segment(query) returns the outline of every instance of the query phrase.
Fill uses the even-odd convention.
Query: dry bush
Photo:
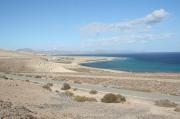
[[[42,78],[42,76],[38,75],[36,75],[35,78]]]
[[[62,90],[69,90],[71,88],[69,84],[68,83],[64,83],[61,89]]]
[[[157,100],[159,101],[155,101],[155,105],[162,107],[176,107],[177,105],[177,104],[168,100]]]
[[[104,96],[101,100],[102,102],[107,103],[119,103],[127,101],[126,100],[124,96],[120,95],[121,94],[116,95],[112,93],[109,93],[105,95]]]
[[[74,100],[78,102],[83,102],[88,101],[93,102],[97,102],[97,100],[95,98],[83,96],[74,96]]]
[[[42,86],[43,88],[48,90],[51,91],[51,86],[53,86],[53,84],[51,83],[47,83],[47,84]]]
[[[92,94],[96,94],[99,93],[95,90],[92,90],[88,93]]]

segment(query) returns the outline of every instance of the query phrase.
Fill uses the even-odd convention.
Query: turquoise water
[[[141,55],[141,58],[132,56],[128,57],[124,59],[119,59],[121,58],[112,61],[100,62],[84,63],[80,65],[86,66],[98,68],[108,69],[124,71],[135,72],[169,72],[180,73],[180,69],[179,56],[178,54],[178,57],[163,57],[159,58],[159,54],[157,59],[157,57],[151,58],[153,57],[148,58],[147,56],[144,58],[143,59]],[[176,59],[173,59],[174,58]]]

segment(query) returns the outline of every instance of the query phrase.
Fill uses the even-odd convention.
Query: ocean
[[[143,53],[125,54],[99,54],[89,55],[87,54],[82,56],[97,56],[112,57],[116,57],[116,59],[112,61],[93,62],[89,63],[82,63],[81,65],[90,67],[108,69],[117,70],[121,71],[138,72],[156,72],[175,73],[180,73],[180,54],[179,52],[177,53]]]

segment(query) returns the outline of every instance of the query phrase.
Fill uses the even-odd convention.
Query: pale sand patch
[[[58,63],[51,62],[40,60],[30,60],[32,61],[28,62],[28,66],[33,68],[35,71],[36,72],[71,72],[72,73],[76,71],[73,71],[69,70],[64,67],[63,66],[62,64]]]

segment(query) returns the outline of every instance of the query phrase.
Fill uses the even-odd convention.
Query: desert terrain
[[[115,58],[97,57],[63,56],[50,56],[42,54],[36,54],[24,52],[19,52],[0,50],[0,118],[5,119],[79,119],[180,119],[180,73],[137,73],[91,68],[79,65],[81,63],[88,62],[113,60]],[[122,95],[123,101],[108,103],[102,100],[104,96],[109,93]],[[70,88],[64,89],[62,87],[68,84]]]

